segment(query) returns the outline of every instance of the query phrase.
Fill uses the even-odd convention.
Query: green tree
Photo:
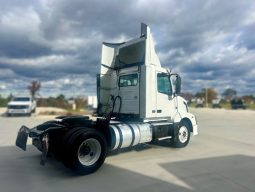
[[[217,91],[213,88],[204,88],[199,92],[197,92],[195,96],[198,98],[204,98],[205,102],[207,98],[207,101],[209,103],[211,103],[213,99],[216,99],[218,95]]]
[[[233,97],[237,95],[237,91],[233,89],[229,88],[225,90],[222,94],[222,97],[223,95],[224,99],[229,100],[233,98]]]
[[[6,107],[8,102],[7,98],[5,98],[0,95],[0,107]]]
[[[65,95],[61,94],[59,94],[56,98],[56,99],[64,101],[62,100],[66,100]]]

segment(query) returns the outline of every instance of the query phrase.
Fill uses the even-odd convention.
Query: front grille
[[[26,105],[10,105],[9,104],[8,109],[26,109],[29,107]]]

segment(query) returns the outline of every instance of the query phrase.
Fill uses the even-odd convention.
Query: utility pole
[[[205,89],[205,96],[206,106],[208,109],[208,92],[206,87]]]

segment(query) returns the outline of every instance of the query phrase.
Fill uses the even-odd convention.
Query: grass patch
[[[251,104],[247,105],[247,108],[253,110],[255,110],[255,103],[253,104]]]

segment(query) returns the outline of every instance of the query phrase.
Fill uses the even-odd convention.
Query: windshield
[[[17,97],[12,100],[14,101],[23,101],[21,102],[26,101],[30,101],[30,98],[28,97]]]

